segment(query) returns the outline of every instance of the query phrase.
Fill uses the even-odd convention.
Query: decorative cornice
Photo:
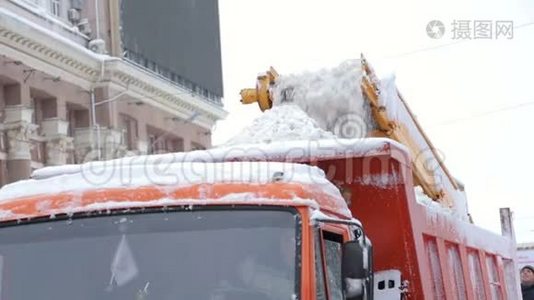
[[[85,48],[77,43],[37,25],[18,16],[5,9],[0,9],[0,42],[24,53],[60,68],[66,71],[89,81],[95,81],[99,73],[99,67],[100,63],[97,59],[97,55],[95,53],[92,58],[90,50]]]
[[[216,121],[226,117],[227,113],[221,106],[210,103],[206,100],[160,78],[154,74],[119,58],[96,54],[83,46],[27,20],[23,19],[4,8],[0,8],[0,46],[5,45],[17,52],[23,53],[30,57],[39,61],[41,68],[54,67],[69,75],[65,80],[81,85],[85,88],[97,86],[116,85],[129,89],[128,93],[132,96],[186,120],[196,112],[201,114],[195,118],[191,122],[207,129],[211,128]],[[2,54],[3,47],[0,47],[0,54]],[[40,71],[50,71],[45,69]],[[26,64],[27,62],[21,59]]]

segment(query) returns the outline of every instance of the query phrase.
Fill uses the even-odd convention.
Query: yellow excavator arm
[[[408,148],[412,158],[412,167],[415,184],[421,187],[426,195],[435,200],[451,208],[454,203],[452,191],[446,192],[447,187],[458,190],[459,186],[446,167],[429,138],[425,133],[407,104],[397,90],[397,96],[402,105],[406,110],[411,127],[416,129],[415,132],[408,129],[406,124],[392,120],[387,113],[387,108],[380,104],[379,97],[379,88],[377,85],[378,80],[372,68],[362,55],[361,62],[362,60],[363,75],[361,85],[364,97],[370,105],[373,118],[378,126],[378,132],[370,132],[369,136],[384,136],[400,142]],[[428,154],[439,164],[439,168],[431,169],[425,165],[428,161],[421,158],[424,153]],[[447,183],[437,182],[437,178],[444,179],[434,173],[439,171],[445,175]],[[413,134],[418,134],[425,144],[423,146],[417,143]]]

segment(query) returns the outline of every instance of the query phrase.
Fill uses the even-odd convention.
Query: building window
[[[184,144],[183,139],[179,138],[172,138],[167,141],[167,151],[172,152],[180,152],[184,151]]]
[[[207,148],[202,145],[198,143],[192,142],[191,145],[191,151],[202,150],[207,150],[205,149]]]
[[[61,0],[50,0],[50,6],[51,4],[50,10],[51,14],[57,17],[61,17]]]
[[[148,138],[148,149],[147,149],[149,154],[154,154],[156,152],[156,148],[157,138],[155,135],[149,135]]]
[[[125,135],[125,141],[128,148],[128,150],[134,150],[136,147],[136,145],[138,137],[138,127],[137,120],[132,117],[128,115],[122,114],[120,114],[120,127],[123,131]]]
[[[35,124],[40,125],[43,119],[43,115],[42,104],[41,100],[33,98],[32,97],[31,106],[32,110],[33,108],[32,119],[32,123]],[[40,132],[41,128],[39,125],[38,132]]]
[[[0,160],[0,186],[2,186],[8,183],[8,177],[7,172],[8,174],[7,166],[7,162],[4,160]]]
[[[155,134],[151,134],[148,138],[149,143],[148,148],[148,153],[151,154],[158,154],[167,153],[166,146],[167,146],[166,141],[163,136],[159,136]]]

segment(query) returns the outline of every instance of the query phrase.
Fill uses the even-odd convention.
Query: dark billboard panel
[[[223,94],[220,37],[218,7],[218,0],[121,0],[122,43],[126,57],[150,69],[154,70],[168,78],[210,98],[221,98]]]

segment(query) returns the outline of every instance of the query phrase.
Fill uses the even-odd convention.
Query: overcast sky
[[[498,207],[511,207],[515,214],[516,231],[519,242],[534,241],[534,98],[534,0],[419,1],[291,0],[220,0],[220,9],[222,52],[226,110],[230,113],[227,119],[217,124],[213,138],[215,144],[219,144],[236,134],[261,114],[256,106],[244,106],[239,103],[239,89],[254,86],[256,75],[272,65],[282,74],[298,72],[334,66],[347,59],[359,58],[360,53],[364,53],[371,63],[386,65],[396,73],[398,87],[435,145],[443,153],[448,169],[466,185],[470,210],[476,223],[491,230],[500,231]],[[473,28],[475,21],[490,21],[493,26],[493,38],[469,41],[454,39],[452,29],[455,21],[470,21]],[[495,38],[496,22],[511,20],[514,24],[513,39]],[[439,20],[445,24],[445,35],[440,39],[432,39],[427,35],[426,27],[430,20]]]

